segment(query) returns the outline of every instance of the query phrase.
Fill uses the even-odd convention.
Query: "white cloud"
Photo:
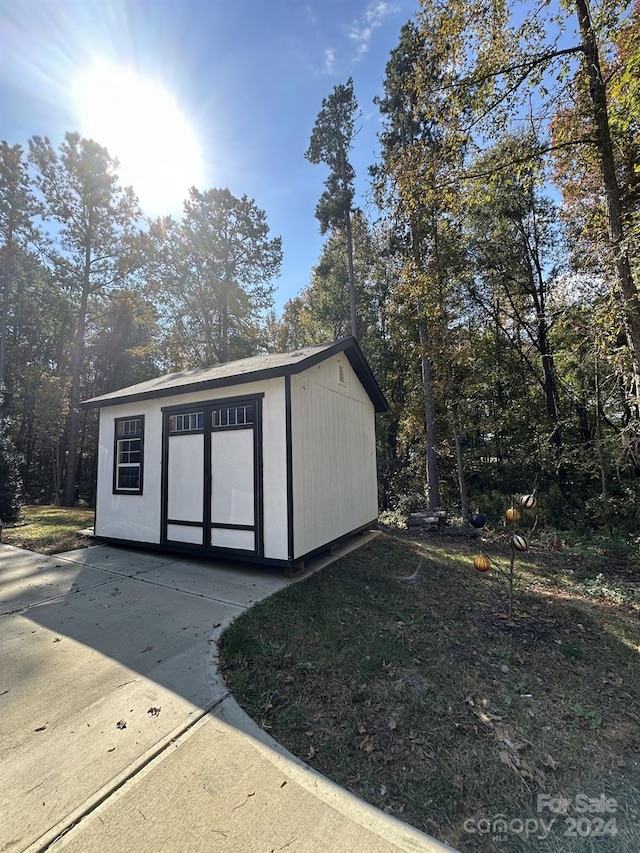
[[[335,68],[335,50],[330,47],[325,50],[324,57],[324,63],[323,72],[326,74],[333,75]]]
[[[383,0],[372,0],[361,15],[350,25],[349,36],[356,46],[356,60],[362,57],[368,50],[371,39],[375,30],[380,27],[388,16],[398,11],[398,4]]]

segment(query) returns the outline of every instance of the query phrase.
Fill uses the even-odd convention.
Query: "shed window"
[[[169,431],[175,433],[188,432],[198,430],[202,430],[204,425],[204,412],[188,412],[179,414],[171,415],[169,419]]]
[[[254,404],[248,404],[222,408],[214,410],[212,424],[214,428],[224,428],[234,426],[240,426],[249,425],[254,423]]]
[[[142,494],[143,478],[143,451],[144,429],[144,416],[139,416],[132,418],[115,419],[114,486],[114,493],[133,494]]]

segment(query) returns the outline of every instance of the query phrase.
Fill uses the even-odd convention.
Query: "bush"
[[[18,472],[20,461],[20,457],[6,431],[5,427],[0,422],[0,519],[4,522],[12,522],[18,520],[22,503],[22,489],[20,477]]]

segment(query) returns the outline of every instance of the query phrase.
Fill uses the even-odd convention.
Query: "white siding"
[[[264,556],[271,559],[287,559],[286,435],[285,423],[284,378],[268,380],[178,395],[102,408],[100,414],[100,431],[98,455],[98,481],[96,501],[96,535],[153,544],[160,543],[161,495],[162,425],[162,408],[177,405],[262,393],[263,439]],[[113,495],[114,418],[145,415],[144,456],[144,486],[142,495]]]
[[[214,432],[211,434],[212,454],[212,475],[213,485],[211,497],[211,519],[212,523],[254,525],[254,463],[253,446],[254,437],[251,429]]]
[[[172,542],[179,542],[192,544],[201,546],[203,543],[203,527],[195,527],[173,524],[167,524],[167,538]]]
[[[160,485],[161,433],[162,427],[159,406],[147,403],[130,403],[125,405],[104,408],[100,412],[100,429],[99,436],[95,535],[141,542],[160,543]],[[131,417],[145,414],[143,477],[143,495],[113,494],[114,432],[114,418]]]
[[[204,479],[203,475],[204,453],[204,438],[202,434],[191,434],[187,435],[172,435],[169,440],[170,448],[169,452],[168,473],[169,486],[168,493],[167,518],[176,521],[190,521],[202,523],[204,502]]]
[[[291,378],[292,416],[294,555],[299,557],[372,521],[377,517],[377,481],[375,442],[374,405],[344,356],[338,355]]]

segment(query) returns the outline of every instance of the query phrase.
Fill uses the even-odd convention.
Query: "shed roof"
[[[355,338],[347,337],[331,343],[301,348],[291,352],[251,357],[209,367],[169,374],[89,399],[80,404],[85,408],[106,407],[124,403],[189,393],[216,387],[223,387],[298,373],[339,353],[344,353],[373,403],[376,412],[385,412],[389,406]]]

